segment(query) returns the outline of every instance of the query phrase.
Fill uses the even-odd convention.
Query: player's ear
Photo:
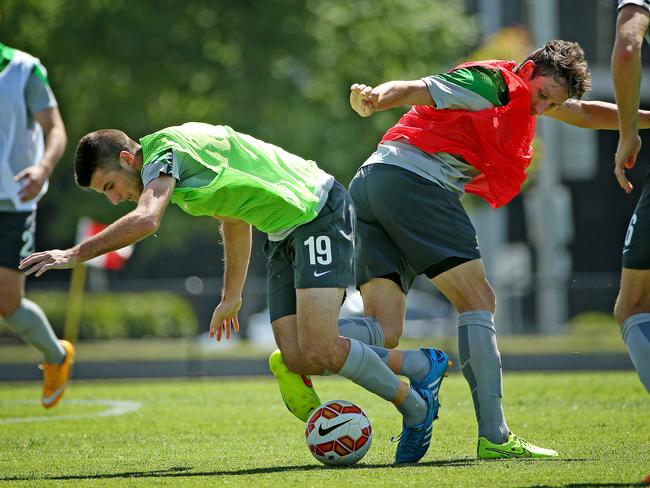
[[[119,153],[120,161],[120,163],[124,162],[127,165],[133,167],[135,164],[135,160],[136,162],[135,156],[128,151],[124,150]]]
[[[532,78],[532,74],[534,70],[535,65],[534,61],[530,60],[528,60],[521,64],[521,65],[518,71],[519,76],[523,78],[528,78],[528,79]]]

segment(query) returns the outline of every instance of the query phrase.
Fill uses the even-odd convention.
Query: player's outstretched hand
[[[231,339],[231,330],[234,330],[235,333],[239,332],[239,324],[237,314],[242,304],[241,297],[237,301],[228,301],[222,300],[213,313],[210,325],[210,337],[214,337],[216,334],[216,340],[220,341],[225,331],[225,339]]]
[[[74,267],[79,262],[71,249],[63,250],[56,249],[32,254],[21,261],[19,265],[19,269],[23,270],[26,275],[34,274],[38,277],[47,271],[53,269],[65,269]]]
[[[614,172],[620,186],[626,193],[630,193],[634,186],[628,181],[625,174],[625,170],[633,168],[636,162],[637,156],[641,148],[641,140],[637,133],[633,133],[631,137],[624,137],[622,136],[619,138],[617,150],[615,156],[615,168]]]
[[[356,84],[356,83],[351,86],[350,99],[350,105],[361,117],[369,117],[374,113],[378,98],[378,94],[373,92],[373,87],[362,84]]]

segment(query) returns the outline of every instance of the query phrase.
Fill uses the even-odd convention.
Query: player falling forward
[[[218,340],[239,329],[237,314],[242,304],[242,293],[250,256],[252,226],[268,234],[264,252],[268,259],[268,301],[276,341],[292,374],[340,374],[394,404],[403,416],[403,430],[396,454],[396,462],[415,462],[423,456],[430,444],[431,426],[437,410],[430,384],[438,384],[447,367],[446,354],[432,349],[399,352],[370,347],[360,341],[339,336],[337,320],[343,293],[351,278],[353,250],[353,213],[350,198],[344,187],[314,163],[225,126],[189,123],[163,129],[136,142],[119,130],[101,130],[82,137],[77,149],[75,169],[77,184],[105,194],[114,205],[126,200],[137,202],[136,208],[93,237],[69,249],[40,252],[25,258],[19,266],[28,274],[39,276],[51,269],[68,268],[102,254],[134,243],[156,232],[168,203],[172,202],[191,215],[215,217],[221,221],[224,250],[224,283],[221,299],[212,316],[209,333]],[[377,354],[391,357],[399,369],[393,372]],[[396,376],[396,371],[412,379],[410,387]]]

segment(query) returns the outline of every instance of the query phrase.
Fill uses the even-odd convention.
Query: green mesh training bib
[[[187,123],[180,126],[166,128],[140,139],[143,155],[143,166],[152,161],[159,155],[169,150],[182,152],[216,173],[215,177],[210,183],[200,187],[175,188],[171,200],[189,214],[199,216],[229,217],[242,220],[268,234],[280,234],[284,231],[313,220],[319,211],[321,201],[334,178],[321,170],[313,161],[303,159],[280,148],[236,131],[227,126],[216,126],[200,123]]]

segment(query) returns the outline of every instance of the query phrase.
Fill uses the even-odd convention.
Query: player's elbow
[[[148,235],[155,233],[158,229],[160,225],[161,219],[157,215],[145,213],[138,216],[138,228],[139,228]]]

